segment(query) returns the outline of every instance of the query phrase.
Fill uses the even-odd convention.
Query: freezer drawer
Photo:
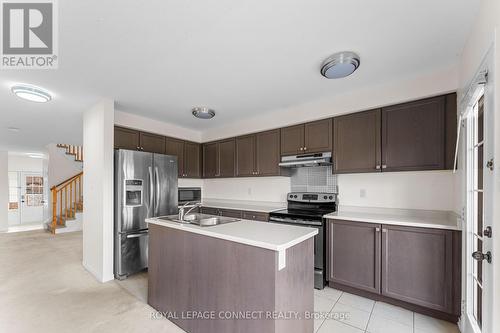
[[[142,231],[118,234],[115,237],[115,278],[120,279],[124,279],[129,275],[142,270],[148,267],[148,243],[149,237],[148,230],[142,230]]]

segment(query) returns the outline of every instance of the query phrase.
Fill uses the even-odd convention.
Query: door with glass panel
[[[41,173],[21,172],[20,175],[20,223],[23,224],[34,223],[43,221],[44,193],[44,185],[43,178]]]
[[[493,168],[491,137],[492,116],[485,106],[485,96],[481,93],[466,116],[467,148],[466,168],[467,172],[467,219],[466,223],[467,285],[466,305],[468,318],[474,332],[490,332],[490,325],[492,321],[491,305],[491,288],[492,268],[491,263],[493,259],[491,251],[491,238],[493,233],[491,229],[492,204]]]

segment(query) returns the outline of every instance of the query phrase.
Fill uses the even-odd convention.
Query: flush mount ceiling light
[[[334,54],[325,60],[322,65],[321,70],[321,74],[325,77],[329,79],[334,79],[346,77],[352,74],[359,67],[360,63],[360,57],[356,53],[347,51],[349,52],[341,52]]]
[[[214,117],[215,115],[215,111],[206,107],[195,107],[192,109],[192,113],[196,118],[205,119],[210,119]]]
[[[19,128],[15,127],[8,127],[7,129],[12,132],[19,132],[20,130]]]
[[[42,88],[36,86],[24,84],[17,84],[11,87],[11,91],[17,96],[23,99],[34,102],[40,103],[49,102],[52,98],[51,94],[46,90]]]

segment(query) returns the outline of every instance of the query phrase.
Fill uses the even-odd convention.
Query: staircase
[[[83,208],[82,184],[83,172],[81,172],[51,188],[52,200],[52,218],[51,222],[47,223],[47,229],[53,234],[64,232],[81,230],[81,223]],[[70,225],[72,221],[75,222]]]
[[[57,144],[57,147],[65,149],[66,150],[65,154],[74,156],[75,161],[79,162],[83,162],[83,148],[82,146],[78,146],[65,144]]]

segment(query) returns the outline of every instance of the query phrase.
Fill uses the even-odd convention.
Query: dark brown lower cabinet
[[[269,214],[263,212],[245,211],[233,209],[228,209],[209,207],[201,207],[201,213],[213,215],[217,215],[242,219],[258,221],[269,221]]]
[[[329,249],[330,255],[329,278],[330,282],[338,283],[366,291],[380,293],[380,225],[374,224],[335,220],[329,224]]]
[[[328,224],[328,248],[329,282],[330,286],[366,297],[387,302],[407,308],[413,311],[455,322],[460,314],[461,290],[461,231],[389,225],[337,220],[331,220]]]
[[[243,211],[242,218],[244,219],[258,221],[262,221],[266,222],[269,221],[269,214],[267,213],[261,212],[247,211]]]
[[[441,311],[448,312],[453,311],[453,268],[452,264],[453,258],[453,231],[447,230],[405,227],[390,225],[382,225],[382,295]]]

